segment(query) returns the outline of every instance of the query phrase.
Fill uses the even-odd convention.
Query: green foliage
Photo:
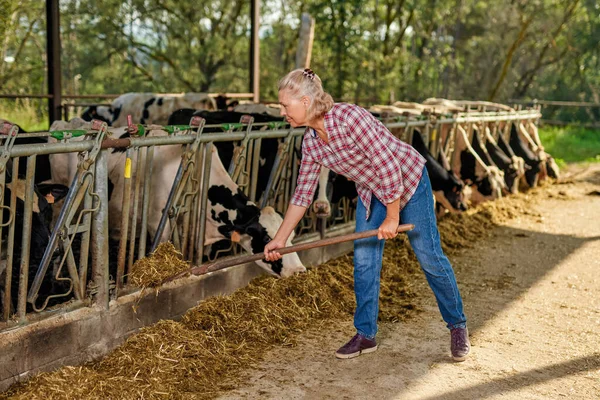
[[[326,88],[337,99],[363,104],[388,103],[394,100],[421,101],[428,97],[506,101],[512,98],[600,102],[600,14],[595,0],[501,0],[493,2],[477,0],[333,0],[326,2],[311,0],[266,0],[261,2],[261,99],[276,100],[277,81],[295,66],[295,55],[301,14],[308,11],[316,20],[311,66],[322,78]],[[250,2],[243,0],[99,0],[93,1],[61,0],[62,80],[63,92],[69,94],[118,94],[131,91],[178,92],[186,91],[249,92],[249,68]],[[45,15],[44,0],[0,0],[0,59],[15,59],[0,64],[0,93],[46,93],[45,62]],[[599,120],[600,115],[582,111],[573,118],[580,121]],[[561,111],[551,118],[566,120],[573,117]]]
[[[0,118],[19,125],[27,132],[38,131],[43,131],[48,129],[48,118],[45,100],[31,99],[18,99],[20,100],[10,102],[6,101],[0,101]]]
[[[600,130],[594,130],[571,126],[563,127],[549,127],[547,126],[539,129],[540,139],[544,146],[546,152],[550,153],[557,161],[561,160],[565,162],[579,162],[583,161],[590,162],[600,162]]]

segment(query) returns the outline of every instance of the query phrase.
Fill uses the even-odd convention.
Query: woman
[[[451,332],[451,349],[453,360],[464,361],[470,349],[462,301],[451,265],[442,250],[434,212],[433,196],[424,158],[412,147],[396,138],[375,118],[366,110],[356,105],[341,103],[334,104],[332,97],[323,90],[320,78],[309,69],[291,71],[279,83],[279,99],[282,114],[293,127],[307,126],[302,143],[302,159],[296,189],[281,226],[272,241],[265,246],[265,259],[272,262],[282,257],[277,248],[284,247],[287,239],[312,202],[321,166],[326,167],[355,181],[359,198],[356,215],[356,232],[378,228],[378,236],[359,240],[354,242],[354,283],[357,306],[353,317],[357,334],[336,352],[337,358],[351,358],[377,350],[376,340],[381,267],[385,240],[394,238],[401,218],[403,223],[415,225],[415,229],[407,233],[411,245],[433,291],[443,318]]]

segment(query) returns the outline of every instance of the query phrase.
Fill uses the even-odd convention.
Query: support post
[[[260,16],[260,0],[251,0],[251,27],[250,60],[250,85],[249,89],[253,94],[253,102],[258,103],[260,98],[260,57],[259,38]]]
[[[47,41],[47,63],[48,85],[48,92],[52,97],[48,98],[49,109],[49,126],[53,122],[62,118],[61,111],[61,72],[60,47],[61,49],[60,35],[59,0],[46,0]]]
[[[98,155],[96,161],[96,166],[94,188],[97,195],[98,207],[93,217],[92,226],[92,271],[94,284],[97,288],[97,294],[95,300],[96,305],[104,309],[108,309],[109,303],[109,281],[108,258],[108,170],[107,166],[108,150],[101,150]]]

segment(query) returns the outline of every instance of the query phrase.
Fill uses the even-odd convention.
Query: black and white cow
[[[276,117],[265,113],[243,113],[231,111],[214,111],[187,109],[181,109],[173,113],[168,120],[168,125],[184,125],[188,124],[193,116],[198,116],[205,119],[207,125],[219,125],[224,124],[239,123],[242,116],[247,115],[254,117],[254,123],[277,122],[282,122],[284,118],[280,116]],[[256,192],[256,199],[260,199],[266,188],[269,176],[275,161],[280,143],[280,139],[265,138],[261,140],[260,161],[258,175],[261,178],[257,181]],[[213,143],[217,147],[222,163],[228,168],[232,159],[234,151],[234,143],[230,141]],[[221,127],[205,127],[203,132],[210,133],[219,133],[224,131]]]
[[[212,163],[209,180],[208,207],[204,245],[209,245],[223,239],[232,239],[238,236],[240,245],[250,253],[262,252],[266,243],[274,236],[282,221],[281,216],[271,207],[260,209],[246,197],[236,184],[232,181],[219,157],[216,148],[212,146]],[[178,145],[155,147],[153,162],[155,166],[150,185],[153,194],[150,199],[148,217],[148,233],[153,237],[156,231],[182,156],[182,147]],[[122,213],[123,187],[126,158],[125,153],[115,148],[108,157],[109,185],[113,187],[109,200],[109,225],[110,235],[114,238],[120,237],[120,224]],[[260,261],[256,263],[274,275],[286,277],[306,270],[297,254],[293,253],[284,256],[282,260],[274,262]],[[66,177],[69,183],[77,171],[65,169],[53,173],[63,165],[73,164],[66,159],[74,156],[64,154],[61,163],[52,161],[53,174],[57,181]],[[53,123],[54,130],[75,129],[89,129],[91,124],[82,124],[79,119],[70,123],[62,121]],[[149,126],[146,136],[166,136],[168,132]],[[127,137],[126,127],[112,129],[114,137]],[[162,236],[163,241],[168,240],[168,226]],[[131,161],[135,175],[136,158]],[[286,245],[291,245],[292,236]]]
[[[86,109],[82,115],[82,119],[89,121],[93,119],[98,119],[107,122],[109,126],[120,127],[127,125],[127,116],[131,115],[133,124],[157,124],[166,125],[169,117],[174,111],[184,108],[205,109],[215,110],[217,106],[214,99],[205,93],[186,93],[182,95],[173,95],[163,96],[150,93],[126,93],[115,99],[110,106],[92,106]]]
[[[10,205],[12,193],[15,192],[16,198],[14,221],[15,227],[12,265],[8,267],[6,258],[0,262],[0,292],[3,292],[7,272],[6,268],[10,268],[12,277],[10,292],[11,310],[16,309],[21,266],[21,259],[23,258],[22,245],[23,236],[27,235],[30,241],[29,258],[29,268],[27,278],[27,289],[29,290],[50,239],[50,228],[52,217],[52,203],[65,197],[69,190],[66,186],[58,184],[39,184],[34,186],[32,207],[31,232],[25,232],[23,224],[26,184],[25,180],[19,179],[13,183],[9,173],[10,167],[7,171],[7,184],[3,193],[5,206]],[[52,268],[49,268],[43,281],[36,304],[38,308],[46,299],[50,295],[62,294],[68,292],[69,288],[52,277]],[[4,207],[2,214],[2,223],[6,224],[10,219],[10,211]],[[8,229],[4,228],[2,232],[2,242],[6,241],[8,236]],[[4,293],[0,293],[0,310],[3,310]],[[6,257],[6,251],[3,251],[3,256]],[[28,310],[32,308],[29,304]]]
[[[455,139],[454,150],[452,157],[452,171],[464,182],[471,187],[470,202],[474,205],[501,197],[503,188],[505,187],[504,174],[495,166],[487,165],[479,156],[468,139],[468,135],[462,126],[458,125]],[[473,135],[474,139],[478,135]]]
[[[467,210],[463,195],[464,183],[451,171],[446,170],[433,156],[428,149],[419,131],[415,129],[412,140],[412,145],[427,161],[425,165],[431,181],[432,188],[436,202],[449,211],[454,213]]]
[[[516,156],[522,157],[528,167],[525,173],[525,180],[529,187],[533,187],[537,186],[538,180],[542,165],[542,162],[538,156],[529,148],[528,144],[523,141],[520,136],[517,129],[518,129],[516,125],[512,123],[510,134],[509,142],[508,144]]]
[[[527,122],[519,124],[519,130],[521,138],[528,142],[531,150],[540,158],[541,163],[541,170],[539,176],[540,182],[548,177],[555,179],[559,178],[560,173],[558,165],[554,159],[549,153],[545,152],[544,146],[542,145],[537,126],[531,121],[527,121]]]
[[[487,152],[496,166],[501,169],[504,173],[505,182],[509,192],[514,194],[518,192],[519,182],[524,175],[525,171],[525,165],[524,160],[520,157],[518,157],[511,152],[507,153],[503,151],[498,142],[493,137],[489,131],[489,128],[485,127],[486,140],[486,146]],[[501,134],[498,141],[503,141]]]

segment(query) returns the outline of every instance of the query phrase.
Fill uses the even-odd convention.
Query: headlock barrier
[[[0,235],[2,239],[0,250],[0,336],[11,346],[27,337],[45,337],[34,326],[59,315],[66,321],[102,314],[93,323],[97,330],[106,332],[106,322],[125,318],[119,308],[126,304],[136,313],[135,322],[129,328],[114,326],[116,341],[122,340],[141,324],[154,322],[155,318],[145,318],[142,313],[162,305],[137,306],[130,298],[141,290],[129,284],[128,275],[134,263],[156,249],[159,243],[169,240],[194,267],[221,257],[235,257],[244,252],[236,232],[216,229],[224,241],[207,238],[207,221],[227,217],[228,210],[220,208],[209,199],[211,191],[224,178],[247,197],[231,192],[235,201],[246,198],[263,210],[269,206],[284,215],[295,188],[304,129],[293,129],[283,122],[255,123],[252,117],[244,115],[239,123],[208,125],[200,117],[193,117],[188,125],[164,126],[130,125],[122,128],[112,128],[99,121],[93,121],[91,127],[19,135],[17,127],[9,124],[1,125],[0,170]],[[381,114],[379,119],[400,139],[412,143],[413,135],[420,134],[432,155],[450,165],[459,135],[469,144],[476,134],[483,143],[490,140],[509,140],[511,126],[523,129],[540,118],[539,110],[502,111],[469,110],[470,104],[464,104],[466,111],[447,114],[424,113],[418,116]],[[311,208],[296,231],[295,244],[354,232],[355,194],[339,195],[329,214],[324,216]],[[254,273],[231,286],[226,275],[215,275],[211,288],[199,283],[187,282],[193,290],[180,285],[163,291],[155,300],[168,303],[169,313],[156,310],[157,318],[175,317],[204,297],[245,284]],[[0,371],[0,389],[28,373],[78,359],[65,353],[60,360],[45,353],[43,362],[11,367],[15,372]],[[220,162],[212,148],[226,142],[235,144],[229,165],[214,165]],[[19,364],[17,347],[13,353],[0,356],[0,361]],[[325,174],[324,187],[319,196],[331,197],[331,191]],[[91,351],[93,357],[103,354],[117,344],[106,344],[102,350]],[[271,155],[266,174],[263,144]],[[51,166],[53,182],[43,182],[42,175],[50,176],[47,165]],[[80,327],[70,334],[83,336],[87,331]],[[316,261],[300,254],[305,265]],[[90,352],[74,345],[70,352]],[[177,293],[189,297],[186,301],[176,300]],[[34,137],[39,143],[21,144]],[[209,127],[223,132],[206,132]],[[96,339],[90,337],[91,349]]]
[[[213,249],[204,245],[212,158],[211,149],[215,143],[230,141],[235,143],[232,161],[225,167],[231,178],[245,195],[261,209],[270,205],[283,215],[295,188],[303,129],[292,129],[284,122],[254,123],[252,116],[244,116],[239,123],[219,125],[224,133],[204,133],[204,120],[195,116],[189,125],[167,126],[129,125],[121,138],[114,138],[107,124],[94,120],[91,130],[79,129],[17,135],[16,126],[6,125],[1,138],[4,142],[0,155],[0,194],[3,219],[0,228],[2,239],[0,278],[2,286],[2,309],[0,331],[37,320],[45,313],[55,313],[57,309],[97,305],[108,307],[110,300],[139,289],[127,286],[127,275],[135,261],[154,251],[161,241],[170,240],[194,266],[223,255],[239,254],[242,250],[235,242]],[[512,124],[534,122],[541,116],[537,110],[457,113],[451,116],[427,115],[416,120],[405,116],[382,118],[387,127],[404,141],[411,142],[417,127],[434,157],[451,159],[456,135],[464,135],[468,143],[475,132],[493,139],[502,134],[507,141]],[[55,203],[51,232],[47,240],[31,241],[46,227],[31,220],[40,217],[38,181],[35,176],[37,158],[50,155],[54,169],[77,165],[60,210]],[[328,218],[319,218],[311,210],[299,228],[297,241],[325,236],[353,225],[354,205],[351,198],[343,197]],[[183,147],[174,181],[164,182],[159,179],[164,148],[175,145]],[[262,140],[277,140],[276,156],[268,176],[259,176]],[[149,215],[151,198],[166,194],[166,204],[160,215]],[[15,144],[18,139],[47,136],[53,142],[37,144]],[[22,157],[26,157],[26,174],[24,182],[19,173]],[[145,136],[156,129],[166,133],[160,136]],[[262,180],[267,185],[257,194],[257,185]],[[122,194],[118,202],[108,198],[116,193]],[[109,207],[121,208],[121,213],[110,212]],[[109,220],[109,215],[121,215],[119,220]],[[113,162],[115,157],[124,158],[125,162]],[[37,259],[31,259],[33,254],[43,254]],[[169,186],[153,187],[156,182]],[[149,220],[153,225],[149,233]]]

